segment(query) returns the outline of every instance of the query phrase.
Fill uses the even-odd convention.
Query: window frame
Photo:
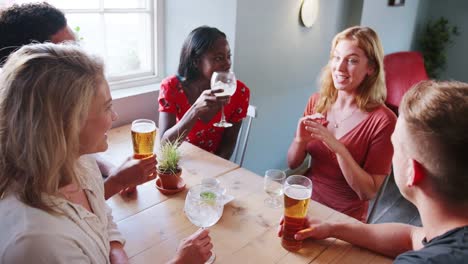
[[[116,76],[106,76],[111,90],[115,90],[145,86],[146,85],[159,83],[162,79],[164,75],[164,63],[163,50],[164,36],[163,31],[164,11],[164,5],[162,0],[148,0],[149,6],[145,8],[135,8],[131,9],[119,8],[103,8],[103,0],[99,0],[99,9],[62,9],[60,10],[66,14],[104,14],[108,13],[112,14],[125,13],[146,13],[150,15],[150,29],[152,36],[150,46],[150,54],[151,58],[150,63],[151,67],[150,71],[147,71]]]

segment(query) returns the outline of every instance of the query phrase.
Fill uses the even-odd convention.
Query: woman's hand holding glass
[[[223,212],[224,206],[222,194],[218,192],[217,193],[218,189],[214,189],[201,184],[200,185],[196,185],[190,188],[185,200],[184,211],[188,219],[195,225],[202,228],[207,228],[215,224],[221,217]],[[210,258],[206,263],[213,263],[215,258],[215,254],[213,252]]]
[[[170,263],[189,263],[187,264],[196,263],[200,263],[200,260],[204,262],[210,259],[212,255],[211,249],[213,248],[209,234],[209,229],[200,229],[193,234],[182,241],[178,247],[175,259]]]
[[[201,95],[197,99],[193,105],[193,108],[197,117],[201,119],[204,122],[209,122],[217,113],[222,106],[229,100],[229,96],[222,96],[216,95],[223,92],[223,89],[216,89],[214,90],[207,90],[203,91]]]
[[[109,177],[114,177],[113,180],[123,190],[128,187],[134,187],[156,178],[156,164],[157,164],[155,155],[144,159],[135,159],[132,157],[127,158],[127,160],[118,167]]]
[[[317,240],[322,240],[331,237],[332,225],[326,222],[322,222],[321,220],[317,219],[312,219],[306,218],[305,224],[303,229],[297,232],[294,237],[297,240],[303,240],[309,238]],[[278,231],[278,237],[282,237],[284,229],[284,217],[282,217],[280,221],[280,225]]]

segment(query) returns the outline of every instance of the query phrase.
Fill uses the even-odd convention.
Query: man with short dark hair
[[[402,195],[416,206],[420,214],[423,227],[395,223],[375,224],[363,224],[325,223],[315,220],[309,220],[305,229],[298,232],[294,237],[299,241],[307,238],[320,239],[334,237],[383,254],[395,258],[395,263],[467,263],[468,259],[468,106],[468,84],[457,82],[444,82],[426,81],[418,84],[406,93],[400,107],[400,115],[392,139],[394,147],[393,165],[395,181]],[[279,236],[283,232],[280,228]]]
[[[10,53],[24,45],[34,42],[44,42],[49,41],[55,43],[63,42],[69,40],[74,41],[75,37],[73,32],[67,24],[67,21],[63,12],[47,3],[36,3],[32,4],[15,5],[0,12],[0,65],[2,65]]]

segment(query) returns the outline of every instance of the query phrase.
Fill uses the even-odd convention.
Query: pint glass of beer
[[[156,132],[156,127],[155,123],[151,120],[145,119],[138,119],[132,122],[131,131],[134,153],[134,159],[143,159],[154,155],[154,147]],[[125,193],[130,194],[136,192],[136,187],[129,187],[125,189]]]
[[[131,131],[134,153],[134,159],[143,159],[152,156],[154,151],[154,145],[156,133],[156,127],[155,123],[151,120],[145,119],[138,119],[132,122]]]
[[[282,246],[289,251],[298,251],[302,246],[302,241],[295,240],[294,236],[296,233],[304,228],[305,221],[312,192],[312,183],[310,179],[304,176],[298,175],[293,175],[286,178],[283,188],[284,194],[284,220],[282,240]]]

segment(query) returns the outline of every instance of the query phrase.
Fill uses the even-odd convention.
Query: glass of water
[[[270,196],[264,201],[267,206],[271,208],[277,208],[282,205],[281,200],[283,193],[283,185],[286,178],[285,174],[282,170],[273,169],[265,171],[264,184],[264,188],[265,192]]]
[[[221,218],[223,211],[224,207],[222,195],[217,189],[206,186],[206,185],[201,184],[191,187],[186,197],[185,202],[184,211],[188,219],[195,225],[202,228],[207,228],[213,226]],[[213,251],[210,259],[205,263],[213,263],[215,259],[215,255]]]

